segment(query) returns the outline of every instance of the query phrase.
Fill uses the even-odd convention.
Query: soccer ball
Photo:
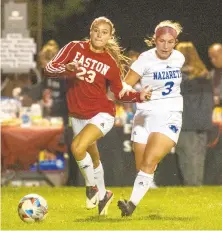
[[[34,222],[41,221],[45,218],[48,212],[48,206],[46,201],[44,198],[37,194],[29,194],[25,196],[19,201],[18,210],[19,217],[20,217],[22,221],[30,223]]]

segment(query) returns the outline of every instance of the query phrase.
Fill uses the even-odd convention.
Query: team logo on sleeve
[[[178,130],[177,126],[173,125],[170,125],[169,128],[175,133],[177,133],[179,129]]]

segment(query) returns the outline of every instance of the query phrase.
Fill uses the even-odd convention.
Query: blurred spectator
[[[56,78],[45,78],[42,84],[42,97],[43,115],[46,116],[63,117],[64,123],[67,124],[68,122],[68,111],[67,111],[65,95],[66,89],[66,84],[64,80],[59,79],[55,77]],[[44,68],[49,61],[58,53],[59,49],[57,42],[53,40],[49,40],[43,47],[40,52],[39,55],[41,67]]]
[[[51,59],[58,53],[59,49],[59,47],[56,41],[52,40],[49,40],[43,47],[40,52],[39,54],[40,64],[43,69]]]
[[[213,120],[214,126],[212,130],[208,135],[208,140],[212,141],[209,145],[210,148],[206,166],[208,169],[208,166],[214,166],[214,172],[210,175],[206,177],[206,182],[211,184],[212,181],[215,184],[222,184],[222,158],[221,160],[222,154],[222,99],[222,43],[215,43],[208,47],[208,55],[212,64],[214,68],[211,70],[211,74],[213,86],[214,105],[213,116]]]
[[[131,104],[127,103],[125,104],[124,105],[124,109],[126,116],[126,123],[128,124],[132,124],[133,119],[135,112],[133,109],[134,109]]]
[[[124,109],[124,105],[122,103],[118,102],[115,103],[116,109],[115,124],[115,126],[119,127],[124,126],[124,125],[126,122],[126,117],[127,117],[126,113]]]
[[[183,123],[182,128],[176,149],[178,156],[179,165],[182,175],[184,185],[194,185],[198,186],[203,184],[204,170],[207,146],[207,131],[212,128],[212,111],[213,107],[212,86],[208,71],[206,67],[200,58],[196,49],[192,42],[181,42],[176,47],[185,57],[184,67],[182,69],[182,76],[181,93],[184,99]]]
[[[218,43],[215,43],[211,45],[208,50],[208,54],[212,64],[213,64],[214,68],[211,72],[211,74],[213,82],[213,89],[214,101],[215,105],[219,105],[222,106],[222,80],[221,82],[222,76],[222,44]]]
[[[22,106],[29,107],[34,103],[39,103],[42,97],[43,86],[42,83],[37,84],[29,85],[28,85],[22,88],[22,90],[20,94],[20,98],[22,105]]]
[[[64,125],[64,134],[60,139],[60,143],[63,144],[65,143],[67,146],[67,151],[69,155],[69,171],[70,169],[68,183],[70,185],[76,184],[76,180],[75,178],[77,174],[78,169],[75,161],[72,154],[70,147],[72,140],[73,135],[72,130],[69,126],[68,110],[67,106],[66,95],[67,84],[65,80],[60,78],[56,78],[56,76],[51,78],[45,78],[42,84],[42,98],[41,102],[43,107],[43,115],[45,116],[62,117]],[[41,66],[43,69],[51,59],[58,53],[59,49],[57,42],[53,40],[49,40],[43,47],[39,54]]]

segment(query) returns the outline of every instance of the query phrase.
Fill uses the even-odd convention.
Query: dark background
[[[172,20],[180,22],[183,27],[183,33],[179,38],[180,41],[192,41],[196,46],[201,57],[209,68],[211,68],[211,66],[207,56],[207,50],[208,46],[215,42],[222,42],[222,0],[151,0],[85,0],[84,3],[86,7],[84,12],[77,16],[75,13],[71,16],[60,22],[57,22],[57,32],[50,32],[48,31],[43,33],[43,42],[45,43],[50,39],[54,39],[62,46],[73,40],[80,40],[88,36],[89,36],[89,29],[92,22],[96,17],[105,16],[112,20],[115,26],[117,35],[120,39],[121,46],[127,49],[133,49],[141,52],[147,49],[146,45],[143,41],[146,36],[152,36],[155,27],[160,21],[167,20]],[[48,1],[43,1],[43,4],[47,4]]]

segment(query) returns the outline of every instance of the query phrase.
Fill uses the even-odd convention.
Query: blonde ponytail
[[[153,36],[148,38],[144,39],[144,41],[148,47],[151,47],[155,45],[155,41],[154,34]]]
[[[123,78],[126,72],[127,67],[129,64],[130,59],[123,54],[124,50],[124,49],[120,47],[116,38],[114,37],[110,40],[109,40],[105,47],[107,51],[113,58],[116,62],[118,67],[120,68],[120,72],[122,77]]]

